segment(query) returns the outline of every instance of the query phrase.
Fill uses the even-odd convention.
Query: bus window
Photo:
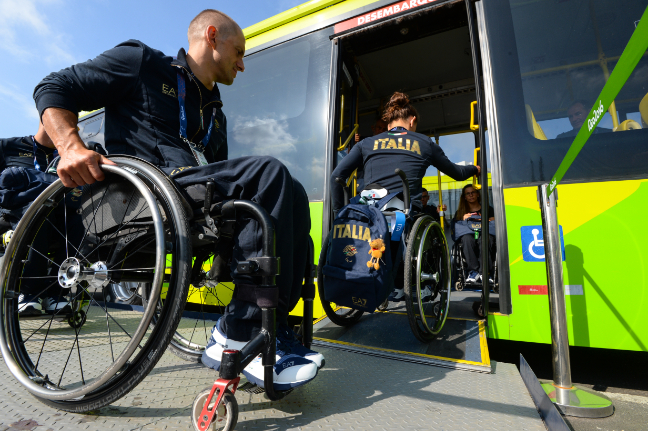
[[[245,58],[245,72],[240,74],[232,87],[220,86],[224,112],[227,117],[229,158],[251,155],[271,155],[284,163],[294,177],[302,183],[311,201],[323,199],[324,174],[328,104],[328,84],[329,80],[331,43],[328,37],[332,30],[326,29],[251,55]]]
[[[573,0],[557,2],[553,0],[522,1],[518,0],[495,0],[484,3],[484,12],[490,49],[501,150],[503,155],[503,181],[505,186],[522,185],[550,180],[593,106],[635,29],[635,23],[645,10],[645,0],[626,0],[619,2],[600,0]],[[638,106],[648,91],[648,56],[644,55],[617,97],[614,104],[604,116],[564,179],[568,181],[583,181],[643,176],[648,172],[648,153],[645,148],[648,131],[643,128]]]

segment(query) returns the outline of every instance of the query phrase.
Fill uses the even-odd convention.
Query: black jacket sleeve
[[[342,186],[335,181],[335,178],[340,177],[347,179],[355,169],[363,166],[363,159],[361,149],[362,145],[358,142],[353,148],[346,157],[343,158],[331,175],[330,183],[333,208],[334,212],[340,209],[344,206],[344,196]]]
[[[129,41],[103,53],[94,59],[71,66],[58,72],[52,73],[45,78],[36,86],[33,96],[41,118],[44,110],[50,107],[55,107],[65,109],[75,113],[83,110],[89,111],[115,104],[131,94],[138,84],[144,49],[138,41]]]
[[[225,116],[223,116],[223,124],[221,127],[224,135],[224,139],[221,143],[215,155],[215,162],[224,161],[228,159],[228,150],[227,127],[227,121]]]
[[[445,174],[458,181],[463,181],[474,175],[477,175],[478,172],[476,167],[472,165],[468,165],[464,166],[455,164],[449,160],[440,146],[433,143],[429,163]]]

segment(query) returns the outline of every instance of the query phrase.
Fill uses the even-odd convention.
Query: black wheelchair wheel
[[[428,342],[436,338],[443,328],[448,314],[451,286],[451,277],[450,258],[446,238],[439,224],[427,215],[418,219],[413,226],[408,238],[404,264],[404,289],[407,314],[411,329],[418,340],[422,342]]]
[[[337,325],[345,327],[353,325],[358,322],[364,313],[363,311],[341,307],[337,307],[334,303],[328,302],[325,298],[324,282],[326,282],[326,278],[323,273],[322,269],[326,263],[326,256],[328,251],[329,237],[328,234],[322,245],[317,272],[317,286],[322,306],[328,318]]]
[[[19,224],[7,250],[12,259],[6,259],[1,267],[0,342],[3,357],[13,375],[37,398],[46,404],[65,411],[82,412],[99,408],[120,399],[143,380],[163,354],[178,323],[186,298],[191,250],[188,225],[182,204],[172,183],[153,166],[130,157],[112,157],[119,167],[103,165],[107,180],[75,189],[64,188],[58,180],[37,198]],[[17,299],[20,292],[42,295],[52,291],[71,302],[82,300],[80,308],[68,319],[62,319],[55,313],[34,319],[20,319],[17,312]],[[150,285],[150,296],[164,298],[163,306],[159,307],[159,301],[150,301],[142,307],[104,302],[108,283],[141,282]],[[155,314],[158,320],[154,326],[150,325]]]

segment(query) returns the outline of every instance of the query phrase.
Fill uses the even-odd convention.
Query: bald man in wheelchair
[[[34,97],[44,125],[60,154],[57,172],[64,186],[74,188],[104,180],[101,165],[114,165],[110,158],[87,149],[76,130],[77,112],[105,108],[105,145],[109,155],[122,154],[138,157],[159,167],[173,179],[193,207],[201,207],[205,194],[205,185],[210,178],[216,183],[212,202],[240,199],[251,200],[265,209],[274,223],[277,238],[276,251],[281,261],[281,274],[276,278],[279,294],[277,310],[277,362],[273,386],[282,390],[305,384],[313,379],[324,362],[323,355],[301,346],[287,322],[288,314],[299,300],[306,259],[301,249],[306,246],[310,229],[308,198],[302,186],[281,162],[271,157],[245,157],[228,160],[227,125],[217,84],[231,85],[238,74],[244,72],[245,38],[241,29],[231,18],[219,11],[208,9],[197,15],[188,28],[189,50],[180,49],[175,59],[136,40],[129,40],[87,62],[78,64],[49,75],[35,87]],[[236,271],[237,263],[261,254],[260,228],[254,220],[240,220],[236,225],[231,269],[235,287],[233,299],[213,329],[211,339],[202,357],[204,365],[219,370],[223,349],[240,349],[261,330],[261,310],[253,298],[259,279]],[[259,361],[253,361],[243,372],[249,380],[257,382],[264,369]]]

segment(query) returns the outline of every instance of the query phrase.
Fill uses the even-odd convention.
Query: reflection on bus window
[[[224,105],[223,110],[227,117],[229,158],[251,155],[269,155],[277,158],[287,166],[293,176],[301,182],[308,194],[310,200],[321,200],[323,196],[328,86],[330,67],[330,30],[324,30],[257,53],[245,58],[245,70],[231,87],[219,86]]]
[[[550,180],[588,115],[599,101],[598,97],[610,76],[635,29],[635,23],[642,15],[646,6],[645,0],[626,0],[615,2],[607,0],[573,0],[565,1],[545,0],[494,0],[483,3],[486,26],[498,29],[488,33],[501,150],[506,156],[502,161],[504,185],[519,185]],[[648,94],[648,55],[644,55],[610,108],[601,114],[602,118],[585,147],[568,172],[565,180],[586,180],[648,174],[648,153],[644,150],[648,133],[642,120],[640,103]]]

